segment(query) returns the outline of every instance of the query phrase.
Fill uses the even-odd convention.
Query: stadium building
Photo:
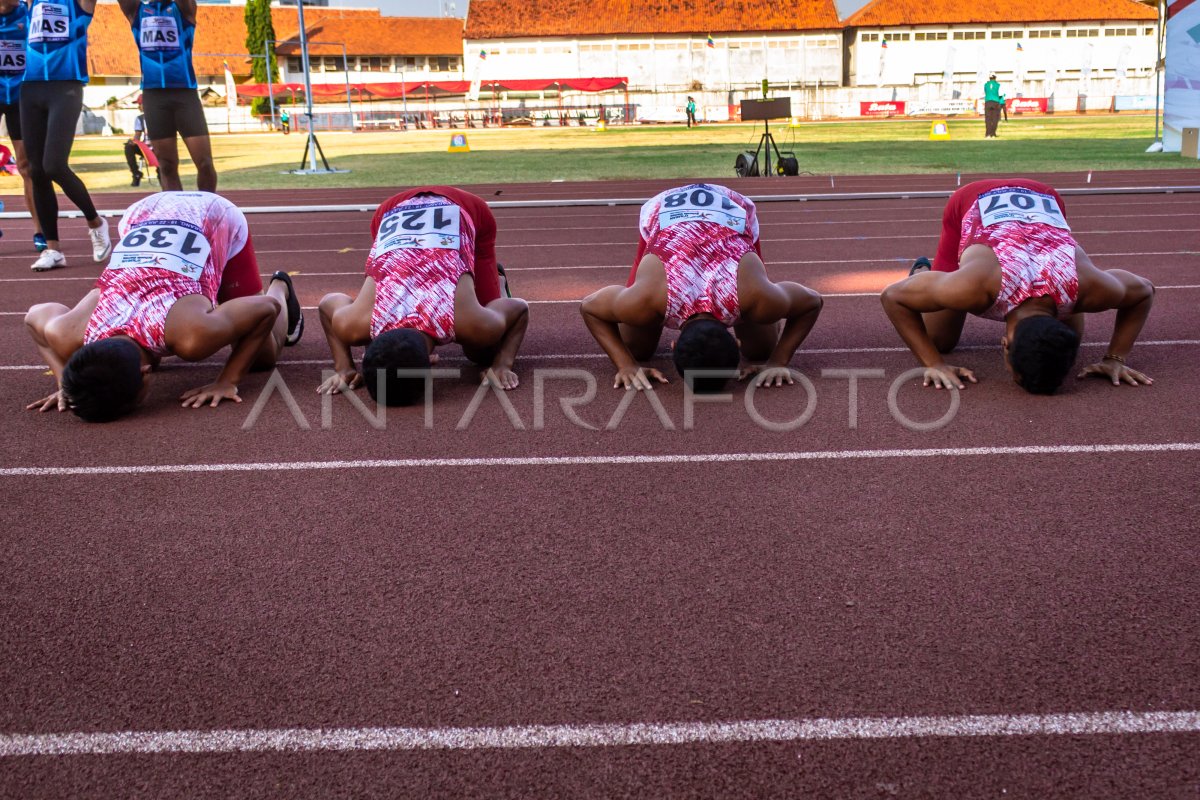
[[[306,2],[305,14],[313,84],[354,84],[401,81],[462,80],[462,20],[455,18],[423,18],[383,17],[378,9],[310,7]],[[85,91],[85,106],[98,111],[115,99],[125,110],[108,112],[109,122],[126,129],[136,113],[130,109],[140,83],[139,56],[127,21],[115,2],[99,2],[89,33],[88,57],[91,80]],[[265,58],[265,46],[250,54],[246,48],[245,5],[198,5],[194,63],[202,93],[215,104],[205,112],[217,131],[225,126],[226,65],[238,85],[251,81],[251,58]],[[277,40],[274,47],[282,84],[303,82],[295,5],[270,9]],[[252,122],[244,105],[238,112],[234,129],[243,129]]]
[[[884,102],[897,100],[954,110],[954,102],[973,104],[982,95],[982,84],[995,72],[1009,98],[1031,98],[1027,110],[1105,109],[1122,97],[1153,106],[1153,84],[1156,53],[1156,13],[1153,8],[1133,0],[1065,0],[1051,4],[1042,0],[1007,0],[1003,3],[971,3],[953,0],[874,0],[845,20],[845,86],[873,88],[867,95]]]
[[[669,114],[681,118],[686,95],[693,95],[708,117],[724,118],[738,98],[758,94],[763,80],[798,97],[819,87],[839,86],[843,77],[841,25],[833,0],[647,0],[549,0],[533,3],[523,0],[472,0],[467,18],[463,49],[466,76],[475,80],[616,77],[627,78],[630,102],[638,106],[640,119],[657,119]]]

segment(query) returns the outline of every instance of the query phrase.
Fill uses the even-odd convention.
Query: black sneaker
[[[131,187],[138,187],[143,177],[142,173],[138,172],[132,174],[132,178]]]
[[[929,259],[925,257],[918,257],[910,269],[909,276],[916,274],[919,272],[932,270],[932,265]]]
[[[510,284],[503,265],[498,263],[497,266],[498,272],[502,280],[502,290],[505,297],[512,298],[513,296],[511,290]]]
[[[286,283],[288,290],[286,305],[288,317],[287,333],[285,340],[285,346],[293,346],[299,342],[303,334],[304,326],[304,316],[290,276],[285,271],[276,271],[272,276],[272,280],[280,280]]]

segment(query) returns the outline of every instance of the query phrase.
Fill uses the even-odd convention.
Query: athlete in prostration
[[[430,186],[411,189],[392,197],[378,208],[370,226],[374,243],[367,260],[363,285],[355,298],[339,293],[329,294],[320,302],[320,316],[333,357],[334,373],[317,388],[321,394],[349,391],[365,383],[372,398],[384,405],[412,405],[424,396],[425,379],[437,346],[455,342],[462,346],[464,354],[481,368],[481,380],[508,391],[520,383],[513,367],[528,324],[528,305],[513,297],[495,255],[496,221],[484,200],[454,187]],[[361,370],[355,365],[351,347],[366,345]]]
[[[1083,314],[1116,310],[1114,329],[1103,359],[1084,368],[1078,376],[1100,375],[1115,384],[1148,385],[1154,381],[1126,363],[1153,305],[1154,287],[1150,281],[1122,269],[1099,270],[1072,236],[1064,201],[1053,188],[1035,179],[995,179],[971,183],[954,192],[946,205],[937,253],[933,262],[918,258],[908,278],[886,288],[881,298],[886,313],[907,345],[925,368],[924,385],[960,389],[977,381],[972,370],[947,364],[942,356],[956,347],[967,313],[1005,323],[1001,341],[1005,362],[1015,381],[1032,394],[1053,394],[1074,365],[1083,329]]]
[[[189,361],[203,360],[228,345],[233,350],[215,381],[184,393],[180,398],[184,407],[216,406],[225,399],[240,402],[238,384],[250,369],[273,366],[282,346],[298,342],[303,330],[303,315],[287,273],[277,272],[264,296],[246,218],[234,204],[214,194],[173,192],[147,196],[129,208],[119,223],[120,240],[95,287],[72,309],[56,302],[33,306],[24,321],[39,351],[56,377],[56,391],[26,407],[37,410],[71,410],[86,421],[107,422],[130,413],[147,393],[150,373],[164,356],[174,355]]]
[[[819,293],[795,282],[771,282],[763,262],[755,204],[726,186],[695,184],[663,191],[642,206],[639,223],[640,243],[627,284],[604,287],[585,298],[580,309],[587,327],[617,369],[613,386],[643,390],[668,379],[658,370],[638,364],[653,357],[664,327],[681,331],[672,353],[676,368],[696,391],[718,392],[731,376],[754,377],[756,386],[775,386],[794,383],[788,363],[813,327],[823,306]],[[738,372],[742,357],[748,363]]]

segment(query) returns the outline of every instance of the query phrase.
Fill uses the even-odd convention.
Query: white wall
[[[840,82],[842,52],[840,31],[821,33],[786,33],[715,36],[715,48],[707,47],[707,35],[679,36],[559,38],[463,41],[466,78],[474,80],[600,77],[628,77],[631,90],[688,91],[696,82],[709,90],[727,91],[731,88],[757,86],[765,76],[774,84],[834,84]],[[487,59],[480,59],[480,52],[487,50]]]
[[[854,86],[907,86],[934,83],[943,84],[947,73],[953,73],[952,83],[978,84],[979,93],[989,73],[996,72],[1008,97],[1021,93],[1032,97],[1029,84],[1037,84],[1041,93],[1059,82],[1125,78],[1131,80],[1152,74],[1156,53],[1153,22],[987,25],[902,28],[862,28],[853,33],[850,84]],[[1020,38],[995,38],[995,34],[1005,32],[1020,33]],[[1074,31],[1098,31],[1098,36],[1070,35]],[[983,39],[953,38],[957,35],[984,34]],[[1118,30],[1135,29],[1137,35],[1113,35]],[[945,39],[929,39],[944,34]],[[882,39],[888,40],[884,51]]]

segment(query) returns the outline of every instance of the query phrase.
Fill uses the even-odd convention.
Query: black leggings
[[[83,84],[78,81],[27,81],[22,84],[21,99],[22,132],[29,162],[35,205],[44,235],[50,241],[58,241],[58,201],[53,184],[57,183],[64,193],[79,209],[89,221],[96,219],[98,215],[85,185],[70,168],[68,163],[82,106]]]

